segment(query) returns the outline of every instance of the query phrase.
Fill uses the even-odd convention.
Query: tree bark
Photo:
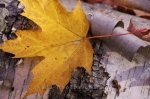
[[[102,57],[103,53],[103,49],[99,49],[101,48],[101,43],[98,42],[95,46],[96,54],[95,52],[94,59],[95,57],[94,61],[92,75],[87,74],[85,70],[86,69],[80,68],[76,69],[72,75],[72,77],[70,81],[62,93],[60,93],[59,88],[56,87],[58,86],[52,86],[52,87],[49,93],[49,99],[96,99],[96,98],[100,99],[104,99],[106,98],[105,89],[107,80],[109,77],[108,73],[106,72],[102,65],[100,61]],[[5,19],[7,19],[8,22],[5,28],[2,32],[2,35],[6,37],[6,39],[15,39],[16,36],[14,34],[12,28],[21,29],[31,29],[35,26],[36,26],[32,21],[24,17],[19,15],[22,10],[20,9],[18,9],[19,2],[16,0],[11,0],[11,2],[5,2],[5,0],[3,0],[3,3],[5,3],[5,7],[9,12],[9,16],[6,18],[6,17],[6,15],[3,19],[4,22],[5,20]],[[4,69],[8,63],[9,67],[13,67],[9,69],[14,72],[12,73],[8,73],[4,72],[3,74],[9,74],[8,76],[12,78],[11,81],[11,85],[10,85],[12,88],[12,83],[14,79],[14,73],[17,60],[13,59],[12,60],[9,56],[11,55],[6,54],[3,52],[0,53],[0,55],[4,58],[1,58],[0,62],[2,62],[3,64]],[[6,96],[1,96],[2,94],[7,95],[3,93],[2,89],[0,89],[1,93],[0,96],[0,97],[4,98]],[[6,78],[1,74],[0,73],[1,79],[2,80],[4,80]],[[1,71],[5,71],[2,69],[0,69]],[[3,60],[6,58],[7,61]],[[4,84],[6,84],[5,81]],[[16,89],[15,87],[14,89]],[[9,95],[9,92],[8,93]]]

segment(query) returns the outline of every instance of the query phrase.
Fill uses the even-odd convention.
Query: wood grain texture
[[[13,91],[9,91],[9,89],[0,89],[0,99],[22,99],[26,92],[27,86],[32,76],[31,71],[31,70],[35,64],[37,64],[38,63],[40,59],[36,58],[33,58],[29,59],[25,59],[23,63],[19,65],[15,68],[15,78],[13,84],[14,89]],[[37,95],[39,94],[35,94],[30,96],[26,99],[47,99],[48,97],[48,95],[46,94],[43,96]]]
[[[102,62],[105,67],[107,72],[110,73],[111,78],[108,80],[107,84],[106,93],[108,94],[107,99],[150,99],[150,76],[149,78],[150,70],[149,72],[150,66],[149,59],[146,59],[140,55],[137,55],[132,62],[129,61],[125,58],[115,52],[112,51],[106,48],[105,50],[106,52],[106,54],[105,54]],[[0,91],[1,91],[0,95],[0,99],[22,99],[22,98],[26,91],[28,83],[31,78],[31,72],[30,72],[34,65],[38,63],[40,61],[37,59],[26,59],[22,64],[17,66],[15,72],[15,77],[13,85],[14,85],[14,91],[10,91],[2,89]],[[116,89],[112,87],[112,80],[116,79],[121,87],[122,88],[118,91],[120,92],[119,96],[116,95]],[[37,94],[32,95],[27,98],[28,99],[47,99],[48,97],[48,90],[43,97]]]
[[[137,54],[134,58],[132,62],[131,62],[127,60],[123,57],[117,53],[112,51],[107,51],[103,63],[104,61],[103,65],[104,63],[106,67],[105,67],[107,72],[110,73],[111,78],[109,79],[107,83],[108,87],[107,86],[106,90],[108,94],[108,95],[107,99],[150,99],[150,73],[149,69],[150,69],[149,59],[147,59],[142,56]],[[114,79],[118,81],[118,82],[121,87],[122,88],[118,91],[120,92],[119,96],[117,96],[116,91],[116,89],[112,87],[112,82]]]
[[[150,72],[150,66],[149,59],[143,58],[145,57],[139,56],[135,57],[135,59],[131,62],[127,60],[122,56],[117,53],[110,50],[106,47],[105,52],[106,50],[106,53],[103,58],[104,58],[102,62],[106,71],[110,74],[111,78],[109,80],[107,84],[108,86],[106,89],[107,95],[108,93],[107,99],[150,99],[150,76],[149,78]],[[7,88],[6,86],[2,85],[0,89],[0,99],[22,99],[22,98],[26,91],[28,83],[32,77],[31,73],[31,69],[40,61],[37,59],[32,59],[25,59],[23,63],[19,65],[16,66],[15,70],[15,75],[13,83],[14,90],[11,90],[11,88]],[[112,87],[112,80],[114,80],[114,79],[118,81],[118,83],[121,87],[119,96],[116,95],[116,89]],[[48,91],[43,95],[45,96],[40,96],[37,94],[32,95],[27,98],[28,99],[47,99],[48,97]],[[6,85],[8,84],[9,86],[9,82],[6,80],[4,84]],[[13,75],[14,73],[12,72],[6,72],[10,74],[8,75]],[[68,6],[70,5],[69,3]]]

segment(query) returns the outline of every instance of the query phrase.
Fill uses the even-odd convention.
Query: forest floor
[[[70,81],[61,94],[59,88],[55,85],[48,89],[46,93],[42,96],[35,94],[28,97],[27,99],[150,99],[150,62],[149,58],[143,56],[137,53],[134,57],[132,61],[123,56],[117,52],[109,48],[107,44],[100,40],[93,40],[92,43],[94,51],[94,58],[92,67],[92,71],[91,76],[86,72],[84,68],[79,68],[75,69],[70,80]],[[0,51],[0,99],[22,99],[27,89],[28,84],[32,76],[31,71],[34,67],[40,60],[40,58],[16,59],[12,59],[11,54]],[[18,14],[22,13],[22,7],[18,8],[19,2],[16,0],[1,0],[0,3],[0,43],[1,43],[8,39],[15,39],[16,37],[14,33],[11,33],[16,29],[30,29],[36,25],[28,19]]]

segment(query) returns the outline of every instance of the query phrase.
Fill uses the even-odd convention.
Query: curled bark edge
[[[82,7],[84,11],[87,16],[88,20],[90,21],[91,25],[92,34],[96,36],[97,35],[102,35],[119,34],[130,33],[127,29],[129,26],[131,20],[135,20],[144,25],[146,24],[147,25],[146,28],[150,29],[150,21],[145,19],[130,15],[113,10],[111,8],[104,5],[91,5],[86,3],[82,3]],[[132,34],[122,36],[118,36],[107,39],[104,39],[104,41],[111,49],[120,53],[129,60],[131,61],[137,52],[145,56],[146,57],[148,57],[148,54],[143,54],[146,52],[150,53],[149,47],[150,49],[150,43],[142,40],[136,36],[131,33]],[[68,1],[70,0],[61,0],[61,2],[65,7],[69,9],[73,9],[76,3],[76,0]],[[144,50],[145,52],[142,51]],[[101,41],[101,38],[100,39]]]

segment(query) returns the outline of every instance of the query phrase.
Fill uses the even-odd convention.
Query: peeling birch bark
[[[113,49],[113,50],[118,52],[126,57],[130,60],[134,57],[135,54],[139,49],[144,48],[148,46],[149,46],[149,44],[140,39],[134,35],[132,34],[128,34],[130,35],[126,35],[120,36],[112,37],[106,40],[107,45],[109,45],[109,48]],[[113,34],[119,34],[123,33],[123,34],[127,33],[131,33],[127,31],[120,27],[116,27],[113,31]]]
[[[150,12],[150,0],[113,0],[114,3],[121,6],[127,7],[133,9],[137,9],[142,10],[148,12]]]
[[[150,28],[150,21],[146,19],[141,18],[123,13],[113,10],[109,7],[100,4],[96,5],[92,5],[84,3],[82,3],[83,10],[84,10],[91,24],[91,28],[93,35],[97,36],[98,35],[102,35],[119,34],[130,33],[128,30],[130,23],[130,22],[135,21],[139,23],[140,23],[140,29],[145,29],[149,30]],[[139,49],[143,48],[148,50],[150,45],[150,43],[142,40],[136,36],[132,33],[129,35],[127,35],[114,37],[107,39],[103,40],[113,49],[114,49],[119,52],[130,60],[132,60],[132,59],[136,52],[139,52]],[[69,9],[73,9],[76,3],[75,0],[72,1],[68,0],[65,0],[61,1],[64,5],[66,7]]]

